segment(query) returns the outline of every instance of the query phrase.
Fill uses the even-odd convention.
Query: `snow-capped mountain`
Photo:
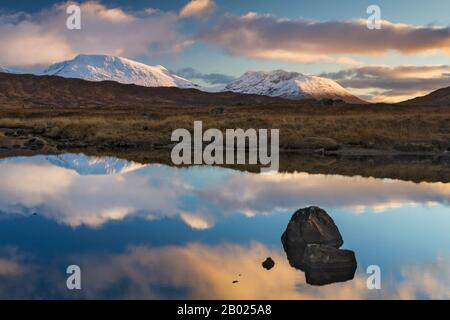
[[[31,71],[25,71],[22,69],[14,67],[13,68],[9,67],[0,66],[0,72],[4,73],[17,74],[34,73]]]
[[[164,66],[151,66],[125,58],[106,55],[86,55],[82,54],[77,56],[72,60],[64,61],[52,65],[42,73],[45,75],[55,75],[70,78],[78,78],[91,81],[103,81],[108,80],[126,84],[133,84],[150,87],[168,87],[191,88],[198,88],[199,86],[183,78],[170,73]]]
[[[340,99],[349,103],[363,103],[363,101],[352,94],[333,80],[316,76],[310,76],[295,72],[289,72],[282,70],[276,70],[268,72],[261,71],[257,72],[247,72],[239,78],[225,86],[224,91],[230,91],[239,93],[250,94],[264,95],[276,97],[281,97],[293,99],[305,99],[312,98],[317,100],[326,99]]]
[[[110,157],[92,157],[81,154],[64,154],[60,155],[56,155],[44,156],[47,161],[55,165],[76,171],[79,175],[102,175],[121,174],[131,172],[145,167],[145,165],[131,161]]]
[[[193,88],[208,92],[223,92],[230,91],[240,93],[273,96],[295,99],[305,99],[310,98],[318,100],[325,99],[340,99],[350,103],[364,103],[333,80],[315,76],[304,75],[300,73],[281,70],[266,72],[247,72],[239,78],[224,86],[209,87],[202,87],[188,80],[173,74],[162,66],[151,66],[125,58],[106,55],[89,55],[81,54],[70,60],[54,64],[44,71],[42,75],[55,75],[70,78],[78,78],[91,81],[101,81],[108,80],[126,84],[132,84],[150,87],[168,87]]]
[[[76,171],[80,175],[103,175],[122,174],[134,171],[146,167],[145,165],[131,161],[110,157],[92,157],[81,154],[63,154],[59,155],[39,155],[31,157],[19,157],[5,158],[0,160],[0,163],[20,163],[32,160],[35,161],[39,161],[48,162],[56,166]]]

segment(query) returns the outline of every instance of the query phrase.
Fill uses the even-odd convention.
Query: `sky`
[[[281,69],[332,78],[358,96],[369,101],[398,101],[424,94],[450,85],[450,0],[358,0],[336,1],[304,0],[171,0],[140,0],[134,1],[114,0],[69,2],[46,0],[24,1],[0,0],[0,67],[19,70],[40,70],[51,64],[72,58],[78,54],[108,54],[122,56],[152,65],[161,64],[180,75],[202,84],[214,85],[228,82],[248,71]],[[66,10],[72,3],[81,7],[81,30],[69,30],[66,26],[68,15]],[[367,24],[368,17],[367,8],[371,5],[378,5],[381,15],[381,29],[368,29]]]

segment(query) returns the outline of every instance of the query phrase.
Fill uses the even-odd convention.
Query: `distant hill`
[[[206,106],[219,107],[236,105],[261,106],[271,105],[280,106],[299,105],[299,102],[265,96],[247,95],[229,92],[208,93],[193,89],[182,89],[174,87],[145,87],[132,84],[123,84],[112,81],[89,81],[72,78],[65,78],[57,76],[41,76],[20,74],[0,73],[0,107],[41,108],[52,108],[56,109],[75,108],[93,109],[98,108],[142,108],[148,106],[175,106],[179,107],[200,106]],[[303,103],[311,103],[307,101]]]
[[[291,99],[313,99],[320,100],[325,99],[342,100],[348,103],[352,103],[361,104],[366,102],[358,98],[333,80],[326,78],[315,76],[310,76],[295,72],[289,72],[281,70],[270,71],[246,72],[244,75],[225,86],[223,90],[248,94],[255,94],[280,97]]]
[[[434,106],[449,106],[450,108],[450,87],[446,87],[446,88],[439,89],[430,93],[430,94],[421,97],[417,97],[415,98],[400,103],[402,104],[407,105],[411,105]]]

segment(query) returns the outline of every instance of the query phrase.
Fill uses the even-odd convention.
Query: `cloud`
[[[429,66],[368,66],[348,69],[337,72],[325,73],[320,75],[336,80],[343,86],[347,88],[371,90],[365,98],[375,102],[380,101],[395,102],[426,94],[430,92],[450,85],[450,65],[431,65]]]
[[[70,30],[66,28],[66,20],[68,16],[66,12],[66,7],[74,2],[62,3],[33,14],[18,13],[12,14],[0,14],[0,38],[2,42],[0,49],[0,65],[23,67],[41,66],[71,58],[80,53],[91,53],[120,55],[128,57],[150,54],[171,53],[179,51],[189,44],[188,40],[176,30],[179,17],[176,13],[156,11],[152,9],[143,10],[139,12],[125,11],[120,8],[108,7],[95,1],[89,1],[81,4],[81,30]]]
[[[193,229],[200,230],[205,230],[211,228],[213,225],[212,219],[211,219],[200,214],[190,213],[184,212],[180,214],[180,218],[188,225]]]
[[[244,174],[234,175],[222,181],[221,185],[212,185],[207,188],[196,191],[202,199],[207,199],[220,208],[224,212],[239,212],[243,213],[250,212],[254,215],[268,214],[276,212],[291,211],[293,209],[315,204],[319,204],[323,207],[333,207],[348,208],[357,213],[364,211],[381,211],[391,208],[417,204],[437,203],[446,204],[450,203],[450,185],[442,183],[415,183],[405,181],[331,175],[296,173],[280,173],[263,175],[251,174]]]
[[[198,71],[192,68],[183,68],[173,73],[175,73],[180,76],[189,79],[197,79],[202,80],[210,84],[226,84],[236,79],[235,77],[229,75],[218,73],[213,73],[205,74]]]
[[[430,299],[437,300],[446,300],[450,299],[450,260],[440,255],[435,261],[421,265],[406,265],[401,267],[401,273],[403,278],[410,281],[403,281],[397,288],[399,299],[409,300],[417,298],[417,296],[423,295]]]
[[[259,299],[293,299],[297,300],[316,299],[417,299],[421,297],[435,299],[448,299],[450,295],[448,287],[450,279],[448,269],[450,262],[448,258],[440,257],[427,263],[414,265],[408,264],[399,265],[403,276],[401,280],[394,279],[389,273],[383,279],[382,290],[368,290],[366,285],[367,277],[366,273],[356,272],[354,280],[318,287],[306,284],[304,273],[291,267],[284,252],[270,248],[257,242],[247,245],[224,244],[212,246],[197,243],[193,243],[182,246],[170,246],[155,248],[142,246],[129,248],[124,254],[100,256],[85,256],[74,259],[86,266],[85,281],[87,285],[83,291],[88,293],[92,299],[105,292],[112,292],[118,283],[126,283],[121,292],[115,290],[116,298],[143,298],[168,299],[169,295],[161,289],[161,283],[174,289],[170,292],[181,292],[186,299]],[[261,267],[261,262],[268,256],[272,257],[277,264],[269,273]],[[239,280],[238,284],[232,284],[233,280]]]
[[[102,252],[73,254],[61,258],[70,261],[76,261],[83,271],[83,287],[80,298],[91,299],[107,298],[112,299],[254,299],[293,299],[297,300],[316,299],[449,299],[449,274],[450,260],[445,257],[431,258],[425,263],[393,265],[393,269],[387,270],[382,279],[382,290],[368,290],[366,285],[367,275],[361,270],[357,271],[353,280],[324,286],[310,286],[305,281],[304,273],[290,266],[283,251],[257,242],[246,245],[223,243],[214,246],[198,243],[158,247],[144,246],[131,246],[123,252],[115,253]],[[65,284],[64,273],[51,270],[60,270],[59,266],[45,264],[34,267],[33,271],[17,277],[6,276],[1,279],[0,298],[24,298],[35,297],[46,298],[47,291],[42,289],[42,284],[46,284],[53,296],[61,298],[74,296],[60,283]],[[269,273],[261,267],[261,262],[268,256],[272,257],[277,264]],[[396,279],[393,270],[401,271],[402,279]],[[30,268],[25,265],[21,268]],[[240,282],[233,283],[234,279]]]
[[[373,211],[377,212],[409,205],[450,204],[450,183],[417,183],[395,180],[386,181],[382,179],[301,173],[253,174],[223,169],[219,179],[205,181],[204,175],[212,178],[217,172],[217,168],[196,168],[182,169],[156,165],[152,165],[132,171],[125,170],[118,173],[106,174],[92,174],[90,170],[82,170],[88,175],[80,175],[80,168],[70,169],[52,164],[40,157],[33,157],[17,160],[11,159],[0,163],[0,211],[11,214],[28,215],[35,212],[44,217],[65,225],[76,227],[83,225],[98,227],[110,221],[136,217],[151,219],[175,218],[180,219],[193,229],[200,230],[211,228],[227,216],[239,214],[249,217],[290,212],[309,205],[318,205],[328,208],[346,208],[356,214]],[[92,156],[86,164],[95,167],[102,161]],[[113,163],[104,162],[105,167],[112,167]],[[80,155],[79,163],[83,163]],[[198,181],[206,182],[199,185]],[[47,156],[52,159],[56,156]]]
[[[147,298],[166,299],[172,297],[161,289],[161,283],[168,287],[173,288],[172,292],[182,292],[182,296],[176,298],[199,299],[303,299],[421,299],[448,299],[450,295],[448,288],[450,281],[448,269],[450,265],[450,260],[445,257],[439,257],[426,263],[399,265],[403,277],[400,281],[387,272],[383,279],[382,290],[367,290],[367,275],[359,270],[352,281],[319,287],[309,285],[305,283],[304,273],[291,267],[288,263],[284,252],[270,248],[257,242],[247,245],[224,244],[212,246],[197,243],[193,243],[182,246],[168,246],[160,248],[144,247],[132,247],[122,254],[101,256],[85,256],[75,259],[86,266],[85,280],[86,286],[84,290],[92,299],[106,292],[114,292],[116,298]],[[269,273],[261,267],[261,262],[268,256],[272,257],[277,264]],[[117,291],[117,283],[127,283],[121,291]],[[233,284],[232,280],[239,280],[238,284]]]
[[[16,275],[21,273],[21,268],[19,264],[15,261],[0,258],[0,276],[9,275]]]
[[[187,185],[180,182],[176,175],[172,175],[159,173],[158,167],[152,167],[148,170],[155,170],[151,176],[151,182],[147,177],[138,175],[134,172],[106,175],[79,175],[76,171],[60,167],[41,161],[36,161],[32,163],[25,161],[25,163],[8,163],[0,165],[0,175],[2,179],[0,186],[0,211],[21,214],[29,214],[36,212],[60,223],[75,227],[82,225],[97,227],[109,221],[123,219],[131,215],[139,215],[147,218],[177,216],[179,212],[177,205],[179,197],[186,193]],[[42,184],[42,178],[46,181],[45,185]]]
[[[382,30],[368,30],[365,20],[319,22],[301,19],[280,19],[270,15],[260,15],[251,13],[243,16],[228,15],[217,25],[210,29],[205,29],[197,35],[198,39],[221,46],[229,53],[233,55],[259,59],[279,60],[297,62],[334,62],[349,63],[348,58],[341,55],[377,55],[384,54],[390,51],[395,51],[405,54],[411,54],[434,51],[444,52],[450,55],[450,27],[416,26],[392,23],[388,21],[383,21]]]
[[[89,266],[84,276],[87,286],[83,291],[90,294],[92,298],[103,292],[110,292],[115,283],[128,283],[120,292],[116,292],[116,298],[141,298],[166,299],[172,296],[160,289],[163,282],[166,287],[173,288],[177,298],[184,297],[191,299],[274,299],[353,298],[358,297],[349,290],[345,290],[345,286],[356,287],[361,294],[368,292],[363,281],[352,282],[330,286],[320,291],[306,284],[304,278],[303,273],[290,267],[284,253],[277,250],[272,250],[257,242],[247,246],[225,244],[214,246],[195,243],[182,246],[170,246],[159,248],[143,247],[132,247],[126,252],[120,255],[96,257],[92,256],[76,257],[77,261],[81,261],[83,265]],[[270,255],[276,262],[276,267],[269,272],[261,267],[261,262]],[[239,283],[233,284],[233,280],[239,280]]]
[[[23,265],[22,259],[26,257],[20,254],[19,255],[17,248],[15,247],[4,246],[0,246],[0,279],[3,277],[22,276],[26,269]]]
[[[184,6],[180,12],[180,16],[183,17],[202,17],[206,15],[208,15],[213,12],[216,6],[214,1],[212,0],[191,0],[189,3]]]

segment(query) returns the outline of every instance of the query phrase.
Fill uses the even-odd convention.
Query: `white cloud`
[[[183,17],[192,17],[190,16],[198,17],[202,17],[211,13],[214,11],[215,7],[215,2],[212,0],[191,0],[188,4],[184,6],[180,12],[180,16]]]
[[[109,221],[124,219],[131,216],[137,216],[150,219],[159,219],[167,217],[177,217],[195,230],[204,230],[212,227],[224,217],[235,214],[241,214],[248,217],[294,211],[299,208],[314,204],[318,204],[324,207],[347,208],[357,214],[367,211],[381,212],[388,209],[411,205],[438,203],[447,205],[450,201],[450,183],[417,183],[395,180],[389,181],[373,178],[335,176],[301,173],[281,173],[264,175],[236,172],[232,171],[220,181],[203,186],[195,183],[204,172],[193,169],[180,169],[154,165],[133,171],[114,174],[80,175],[75,171],[30,158],[25,160],[0,164],[0,211],[19,214],[29,214],[36,212],[48,218],[73,227],[84,225],[98,227]]]
[[[282,19],[269,15],[261,15],[251,12],[242,16],[227,15],[213,28],[206,29],[197,36],[199,40],[219,45],[232,55],[256,59],[260,59],[310,63],[314,62],[325,63],[333,62],[344,63],[355,63],[345,55],[367,55],[378,56],[392,51],[396,51],[402,54],[412,54],[432,52],[441,52],[450,54],[450,27],[418,26],[395,23],[383,20],[383,29],[375,31],[367,29],[366,20],[330,21],[323,22],[300,19]]]
[[[386,180],[374,178],[350,177],[334,175],[295,173],[280,173],[268,175],[248,174],[233,175],[219,184],[210,186],[206,189],[196,191],[202,199],[206,199],[215,204],[225,212],[251,212],[255,215],[270,212],[279,212],[314,204],[319,204],[324,207],[337,207],[353,209],[355,213],[366,211],[380,211],[401,206],[434,202],[446,204],[450,202],[450,184],[442,183],[417,183],[397,180]]]
[[[397,288],[398,296],[400,299],[409,300],[414,299],[421,295],[434,300],[446,300],[450,299],[450,260],[440,255],[436,260],[422,265],[418,264],[414,265],[406,265],[401,268],[401,274],[404,279]]]
[[[0,38],[2,42],[0,49],[0,65],[23,67],[48,65],[48,64],[71,58],[80,53],[91,53],[121,55],[128,57],[134,57],[138,55],[172,53],[182,49],[187,42],[186,38],[177,31],[177,23],[180,18],[176,13],[155,11],[154,9],[144,10],[138,12],[126,11],[120,8],[108,7],[96,1],[89,1],[81,4],[81,30],[67,30],[66,25],[67,14],[66,7],[74,2],[62,3],[37,13],[29,14],[0,14]]]
[[[198,230],[205,230],[211,228],[213,225],[212,219],[211,219],[200,214],[184,212],[180,214],[180,218],[188,225],[193,229]]]
[[[42,162],[31,163],[8,163],[0,165],[0,176],[2,177],[0,185],[0,209],[8,212],[23,213],[39,212],[47,217],[61,223],[75,227],[82,225],[97,227],[109,221],[123,219],[132,214],[151,215],[156,215],[160,218],[166,216],[176,216],[179,212],[177,205],[177,197],[185,193],[189,186],[180,184],[175,174],[170,178],[155,171],[150,178],[136,174],[132,172],[114,175],[80,175],[74,171]],[[42,208],[46,209],[41,213]]]
[[[427,94],[435,90],[446,87],[450,84],[450,65],[427,65],[423,66],[405,65],[396,66],[370,65],[340,71],[320,74],[322,76],[333,79],[346,88],[350,88],[358,90],[365,95],[364,99],[374,102],[397,102]]]

